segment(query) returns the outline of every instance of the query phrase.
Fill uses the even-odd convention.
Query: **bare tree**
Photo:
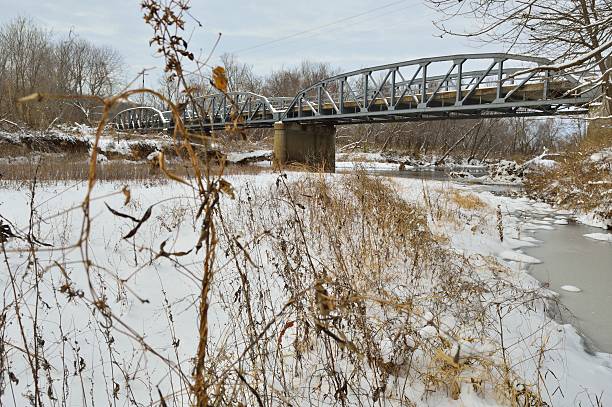
[[[315,63],[308,61],[303,61],[300,66],[281,70],[274,72],[265,80],[264,91],[265,95],[280,96],[294,96],[301,90],[306,88],[314,84],[323,79],[333,76],[338,71],[325,63]]]
[[[41,91],[53,91],[48,82],[48,76],[44,70],[51,52],[49,41],[49,33],[32,25],[31,21],[25,18],[18,18],[0,29],[0,54],[5,54],[6,58],[3,65],[2,88],[0,92],[5,95],[4,104],[1,108],[3,112],[17,112],[16,98],[33,92],[34,88],[42,88]],[[21,112],[22,117],[27,121],[36,122],[40,120],[36,112],[32,111],[29,107],[25,107]]]
[[[71,121],[87,121],[92,110],[91,102],[81,101],[64,101],[60,103],[45,103],[33,110],[29,105],[17,106],[16,102],[18,98],[34,92],[60,94],[106,96],[112,94],[122,81],[123,63],[121,56],[114,50],[108,47],[97,46],[70,33],[68,37],[58,41],[47,31],[39,27],[31,20],[23,17],[19,17],[0,27],[0,114],[36,127],[45,127],[51,122],[59,118]]]
[[[240,62],[231,54],[224,54],[220,56],[228,80],[228,89],[230,92],[239,91],[247,91],[256,93],[260,93],[262,89],[262,79],[257,76],[253,71],[253,66]]]
[[[527,52],[548,56],[560,61],[566,61],[580,57],[589,52],[593,51],[602,73],[605,69],[604,61],[605,51],[611,47],[612,33],[610,26],[612,22],[612,0],[560,0],[552,2],[547,0],[469,0],[465,1],[447,0],[427,0],[442,14],[443,18],[434,24],[445,33],[470,37],[478,37],[485,40],[501,42],[512,48],[520,48]],[[448,27],[449,20],[458,16],[471,17],[477,22],[477,29],[461,32]]]
[[[518,49],[529,53],[551,57],[555,62],[554,66],[543,68],[562,69],[577,68],[585,71],[593,68],[599,74],[604,93],[610,103],[610,72],[612,68],[612,59],[609,52],[612,46],[612,0],[459,0],[426,0],[430,5],[440,13],[441,18],[434,24],[445,34],[477,38],[485,41],[505,44],[509,50]],[[476,22],[475,28],[470,30],[453,29],[453,23],[458,17],[471,19]]]
[[[117,91],[117,85],[121,80],[123,63],[121,55],[115,50],[107,46],[98,47],[96,46],[90,46],[90,54],[87,63],[86,81],[88,94],[98,96],[110,95]]]

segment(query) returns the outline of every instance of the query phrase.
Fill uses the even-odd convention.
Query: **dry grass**
[[[472,193],[463,191],[459,191],[452,187],[445,186],[432,189],[423,188],[422,200],[427,208],[428,213],[434,223],[453,227],[457,229],[463,229],[467,227],[474,233],[478,231],[482,231],[489,226],[488,221],[494,213],[491,207],[476,195]],[[444,235],[437,238],[442,242],[446,241]]]
[[[427,210],[400,197],[393,185],[384,179],[359,173],[332,182],[323,176],[312,175],[280,188],[282,195],[266,197],[267,204],[278,202],[270,208],[278,217],[266,220],[265,225],[270,231],[279,273],[290,298],[302,298],[294,303],[293,326],[300,341],[311,344],[310,350],[296,348],[299,360],[317,360],[318,365],[329,366],[329,382],[348,382],[353,394],[376,394],[375,400],[386,398],[384,390],[388,384],[422,380],[426,386],[425,394],[442,392],[457,400],[463,385],[469,384],[483,394],[493,389],[499,398],[512,405],[522,405],[515,391],[519,379],[499,356],[504,346],[489,347],[495,340],[495,328],[498,324],[479,300],[491,288],[486,280],[482,280],[469,259],[456,254],[443,240],[436,237],[429,228]],[[534,387],[523,385],[535,405],[543,405]],[[344,373],[336,372],[329,357],[343,359]],[[484,202],[462,198],[459,202],[481,207]],[[411,405],[411,398],[403,394],[399,398],[404,405]],[[294,361],[286,360],[286,371],[295,371]],[[491,351],[474,352],[477,343]],[[289,207],[289,215],[285,215],[276,205]],[[369,377],[372,387],[363,387],[364,377]],[[349,395],[336,394],[338,403]],[[459,346],[471,348],[470,352],[463,354]],[[334,391],[333,386],[313,391]],[[423,334],[429,327],[431,334]],[[460,338],[469,338],[469,344]]]
[[[458,206],[463,209],[472,210],[477,210],[484,209],[488,205],[483,201],[476,195],[472,193],[467,192],[467,193],[460,192],[456,190],[450,190],[450,199]]]
[[[535,295],[516,289],[506,282],[485,278],[473,260],[456,253],[447,243],[432,232],[430,208],[401,198],[392,181],[362,173],[335,177],[313,173],[289,179],[282,173],[270,188],[246,183],[219,207],[219,217],[213,220],[219,238],[215,254],[223,260],[214,265],[210,296],[216,299],[215,312],[226,317],[232,334],[224,340],[211,339],[204,369],[212,405],[277,405],[279,398],[301,405],[326,402],[333,405],[365,405],[378,404],[414,405],[418,401],[409,389],[416,383],[423,383],[421,399],[459,398],[468,386],[484,397],[496,397],[510,405],[523,406],[526,393],[534,406],[542,405],[536,386],[522,382],[503,358],[504,345],[499,343],[500,321],[482,301],[492,289],[529,301]],[[138,234],[132,242],[110,235],[105,252],[94,254],[101,259],[134,249],[134,263],[147,266],[131,266],[121,274],[148,273],[170,261],[177,271],[197,272],[203,260],[178,253],[151,256],[161,251],[150,243],[150,237]],[[174,235],[196,224],[197,200],[158,207],[144,227]],[[157,312],[167,316],[167,328],[160,323],[159,331],[167,330],[169,350],[184,337],[172,320],[194,299],[190,296],[168,299]],[[151,387],[151,398],[162,397],[168,405],[190,405],[188,398],[176,392],[159,395],[147,377],[148,371],[138,366],[126,383],[139,380]],[[441,191],[435,202],[459,218],[464,210],[453,192]],[[173,372],[169,375],[183,394],[188,394],[189,382]],[[94,280],[95,290],[108,290],[113,284],[113,276]],[[141,198],[133,192],[125,211],[136,208],[142,213]],[[177,351],[180,371],[192,371],[192,362],[180,359]],[[68,286],[61,295],[79,295],[77,290]],[[116,312],[120,305],[108,303],[108,312]],[[77,266],[64,260],[59,262],[62,268]],[[85,358],[87,365],[108,363]],[[91,261],[94,271],[105,266]],[[102,346],[114,347],[98,337]],[[104,388],[113,398],[113,387]],[[48,338],[47,347],[57,346]],[[491,269],[500,270],[499,266],[491,263]],[[82,303],[94,310],[97,305]],[[133,397],[120,392],[117,397]],[[95,384],[100,392],[104,384]]]
[[[80,155],[63,155],[47,154],[33,157],[8,160],[0,160],[0,184],[5,186],[31,182],[35,179],[42,182],[51,182],[88,180],[89,162]],[[157,165],[144,161],[111,160],[97,165],[97,178],[101,181],[127,181],[140,182],[150,180],[167,180],[167,176],[161,171]],[[225,168],[225,173],[229,175],[240,174],[256,174],[267,170],[263,167],[244,165],[233,165]],[[183,162],[175,160],[167,164],[169,170],[181,177],[188,177],[192,175],[190,167]],[[211,164],[211,168],[214,172],[218,167]]]
[[[591,155],[612,148],[612,132],[602,133],[584,139],[574,150],[566,152],[558,161],[558,165],[552,168],[545,168],[529,173],[525,180],[525,189],[532,197],[569,209],[595,213],[603,219],[612,219],[612,162],[610,158],[598,161],[591,160]]]

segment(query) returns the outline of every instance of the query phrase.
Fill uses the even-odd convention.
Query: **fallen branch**
[[[0,119],[0,123],[4,123],[3,122],[7,123],[16,127],[23,133],[25,132],[23,128],[14,122],[11,121],[7,119],[2,118],[4,119]]]
[[[347,144],[348,145],[343,146],[338,149],[339,152],[345,152],[345,151],[350,149],[353,150],[358,147],[363,143],[364,143],[365,139],[364,139],[359,140],[359,141]]]
[[[463,141],[474,129],[482,124],[481,120],[473,126],[460,138],[447,150],[441,158],[435,161],[434,166],[438,166],[439,165],[444,161],[457,145]]]

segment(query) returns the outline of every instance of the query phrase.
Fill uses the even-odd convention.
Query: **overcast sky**
[[[220,31],[223,35],[211,62],[218,63],[218,56],[224,53],[234,53],[238,60],[252,65],[257,73],[264,74],[273,70],[298,64],[304,60],[327,62],[337,67],[347,70],[423,57],[468,52],[503,51],[502,47],[472,43],[457,37],[440,37],[432,22],[438,16],[424,5],[424,0],[382,0],[378,1],[356,0],[260,0],[256,1],[238,0],[193,0],[191,13],[202,22],[203,28],[188,32],[193,34],[189,47],[194,53],[207,55]],[[148,45],[152,31],[142,20],[139,0],[0,0],[0,24],[19,16],[27,16],[59,35],[66,35],[71,31],[97,44],[111,45],[122,54],[128,66],[127,78],[132,78],[143,68],[157,67],[150,80],[162,74],[163,64]],[[295,35],[325,25],[322,29],[304,34]],[[295,37],[268,44],[288,36]]]

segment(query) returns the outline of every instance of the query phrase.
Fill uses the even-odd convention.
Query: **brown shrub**
[[[525,180],[525,188],[530,196],[569,209],[575,209],[586,212],[594,212],[604,219],[612,219],[612,197],[610,193],[612,186],[612,159],[603,157],[599,159],[592,159],[593,154],[604,153],[612,148],[612,135],[609,131],[606,135],[602,133],[595,136],[586,138],[579,144],[575,150],[568,152],[558,161],[558,165],[552,168],[545,168],[529,173]]]

